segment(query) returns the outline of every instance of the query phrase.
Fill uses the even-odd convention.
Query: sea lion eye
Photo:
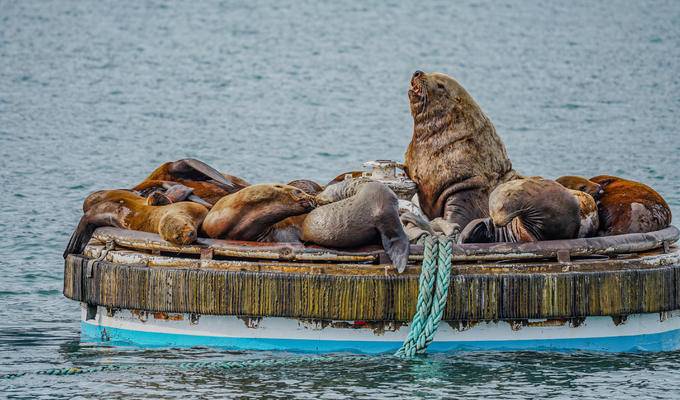
[[[439,90],[446,91],[446,89],[445,85],[441,83],[437,83],[437,87]]]

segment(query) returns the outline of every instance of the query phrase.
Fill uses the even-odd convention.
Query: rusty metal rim
[[[376,247],[350,251],[303,245],[296,243],[265,243],[230,241],[200,238],[195,245],[177,246],[164,241],[157,234],[106,227],[95,230],[94,238],[104,243],[111,242],[120,247],[149,251],[160,251],[181,254],[203,254],[207,251],[211,254],[227,257],[250,259],[260,259],[294,261],[370,262],[385,260],[384,252]],[[549,258],[565,258],[596,255],[610,255],[642,252],[669,246],[680,238],[680,230],[673,225],[662,230],[648,233],[638,233],[604,237],[521,243],[458,244],[453,247],[454,261],[482,261],[525,260]],[[415,263],[422,260],[423,246],[411,245],[409,260]]]

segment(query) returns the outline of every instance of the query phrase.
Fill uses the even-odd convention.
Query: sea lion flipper
[[[102,202],[93,207],[86,213],[82,216],[77,226],[71,236],[62,257],[66,258],[70,254],[82,254],[93,234],[96,228],[103,226],[111,226],[123,228],[120,222],[120,218],[117,204],[110,202]]]
[[[380,231],[380,235],[383,246],[392,263],[399,273],[402,273],[405,269],[408,261],[409,249],[409,242],[408,238],[401,228],[401,232],[396,230],[393,232],[386,232]]]
[[[192,177],[198,180],[204,180],[207,178],[212,180],[219,184],[223,185],[230,189],[237,189],[236,185],[217,170],[202,161],[196,159],[188,158],[189,159],[184,159],[173,162],[169,169],[170,172],[180,174],[192,178]]]

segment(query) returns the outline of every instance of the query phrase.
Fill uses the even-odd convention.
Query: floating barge
[[[211,346],[231,349],[374,353],[395,352],[406,338],[415,311],[423,246],[412,246],[407,271],[398,275],[381,248],[371,247],[348,251],[281,243],[272,244],[201,239],[194,245],[178,247],[160,239],[158,235],[112,228],[98,228],[83,255],[69,255],[65,261],[64,295],[82,304],[82,341],[150,347]],[[606,237],[516,244],[507,243],[454,245],[452,274],[443,321],[428,351],[496,350],[666,351],[680,349],[680,249],[674,244],[680,236],[678,228],[670,227],[657,232]]]

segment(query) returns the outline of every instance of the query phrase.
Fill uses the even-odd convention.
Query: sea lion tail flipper
[[[77,226],[72,234],[68,244],[63,254],[64,259],[70,254],[82,254],[93,234],[96,228],[104,226],[112,226],[122,228],[119,204],[114,202],[104,202],[98,204],[82,216]]]
[[[69,254],[82,254],[82,253],[97,227],[96,225],[91,223],[90,219],[88,214],[84,214],[81,218],[77,226],[70,237],[69,242],[62,256],[66,259]]]
[[[407,236],[400,224],[398,224],[398,229],[395,229],[386,231],[382,229],[379,230],[382,244],[393,265],[397,268],[398,273],[402,273],[405,269],[408,261],[409,249],[409,241]]]
[[[193,189],[181,184],[175,184],[166,190],[165,195],[172,203],[180,202],[188,199],[193,193],[194,189]]]
[[[170,172],[176,173],[203,179],[207,178],[212,180],[221,185],[225,186],[229,189],[237,189],[237,186],[233,182],[211,166],[199,160],[190,158],[176,161],[170,166]]]

